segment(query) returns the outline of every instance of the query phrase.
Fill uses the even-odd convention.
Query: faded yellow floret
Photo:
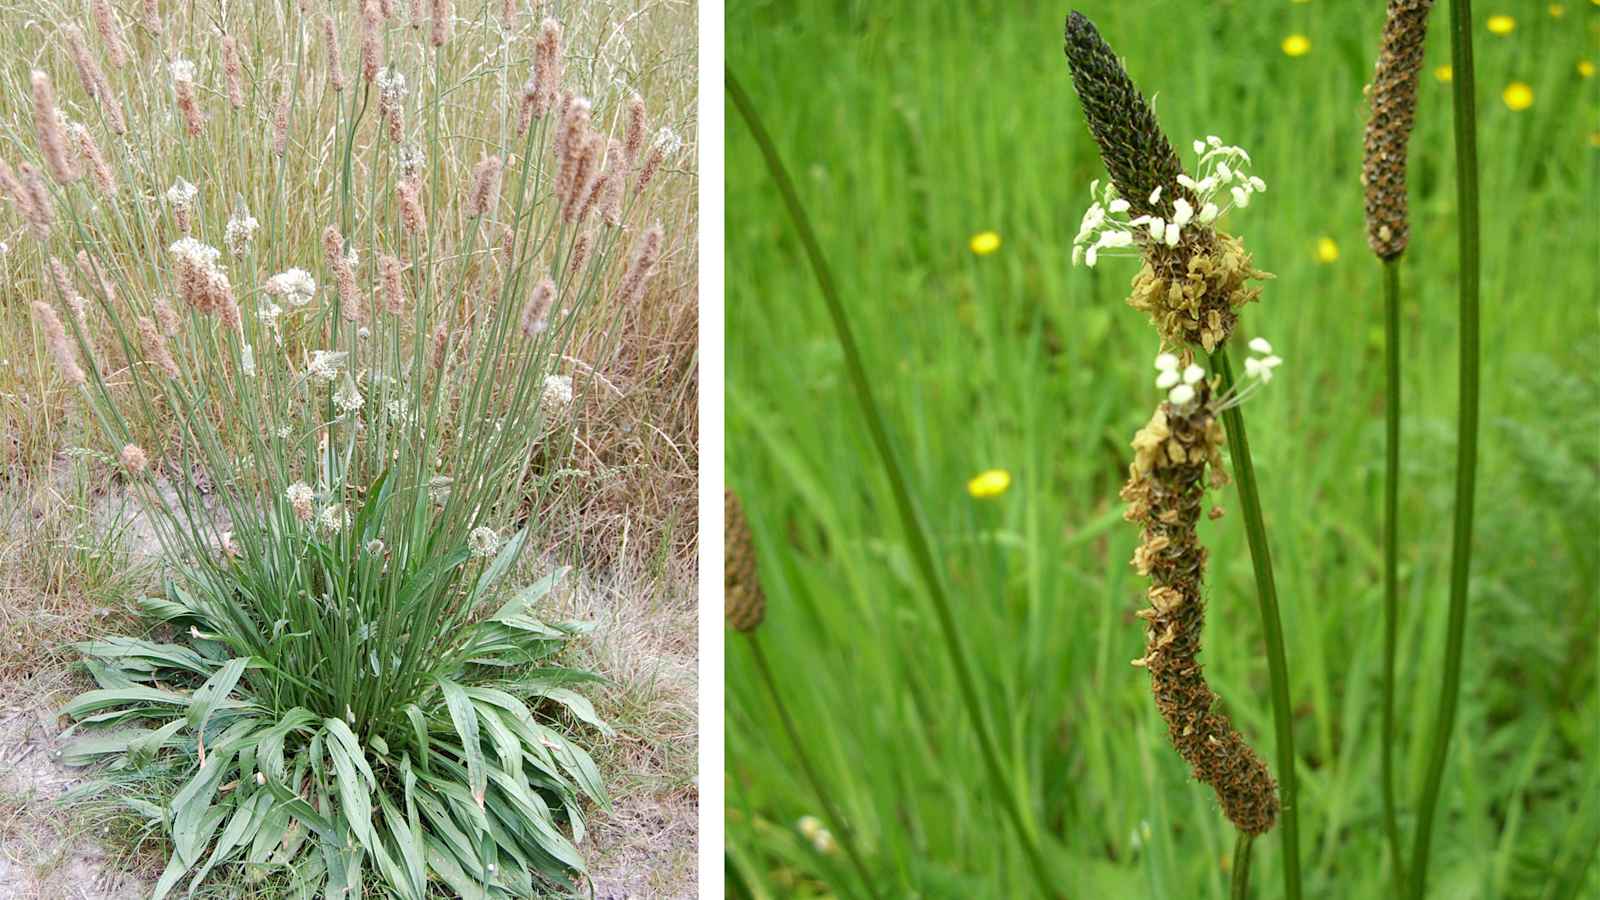
[[[1319,262],[1326,264],[1334,262],[1339,258],[1340,253],[1338,245],[1331,237],[1324,236],[1318,239],[1316,249],[1316,256]]]
[[[1550,16],[1554,18],[1561,18],[1565,13],[1566,9],[1564,4],[1556,3],[1551,3],[1547,8]]]
[[[1502,100],[1508,108],[1514,111],[1519,111],[1527,109],[1533,104],[1534,94],[1530,86],[1521,82],[1510,82],[1502,93]]]
[[[980,232],[972,236],[969,243],[970,250],[977,255],[988,255],[998,250],[1001,245],[1001,238],[997,232],[991,230]]]
[[[996,497],[1006,492],[1010,487],[1012,480],[1010,473],[1004,469],[989,469],[972,478],[967,484],[967,490],[972,497],[982,499]]]
[[[1310,51],[1311,45],[1309,38],[1302,34],[1290,34],[1281,43],[1282,52],[1291,57],[1299,57],[1305,55]]]
[[[1503,15],[1492,15],[1487,21],[1487,27],[1490,32],[1497,35],[1506,35],[1511,33],[1516,27],[1516,22],[1513,16]]]

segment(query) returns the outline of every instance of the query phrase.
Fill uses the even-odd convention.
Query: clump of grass
[[[654,170],[609,144],[604,131],[627,110],[582,98],[555,58],[543,60],[551,104],[519,131],[509,127],[522,95],[509,70],[528,67],[510,36],[494,102],[506,117],[495,145],[454,146],[443,127],[465,112],[450,106],[452,92],[481,89],[482,75],[445,78],[455,28],[452,4],[435,4],[425,41],[371,1],[359,9],[358,78],[344,75],[343,20],[319,23],[284,10],[282,55],[244,61],[242,41],[192,49],[196,58],[221,57],[220,73],[177,57],[159,69],[171,76],[110,156],[117,180],[78,177],[96,155],[61,159],[64,115],[43,72],[32,78],[40,154],[56,184],[8,192],[39,228],[39,256],[79,261],[51,265],[55,301],[33,307],[62,381],[79,396],[112,454],[104,459],[148,510],[164,553],[166,591],[139,604],[171,637],[90,640],[79,647],[98,686],[64,708],[80,733],[67,755],[74,764],[110,760],[119,783],[176,786],[170,791],[130,790],[126,800],[166,832],[174,848],[155,893],[201,884],[221,865],[256,878],[281,870],[297,891],[358,892],[366,885],[420,899],[441,883],[460,894],[575,891],[583,873],[584,805],[608,803],[579,731],[610,732],[575,686],[593,677],[556,657],[582,627],[540,621],[536,610],[560,571],[514,592],[504,582],[541,530],[525,508],[554,490],[571,455],[573,410],[588,381],[565,363],[580,334],[598,318],[640,298],[659,264],[665,232],[652,221]],[[223,173],[270,147],[273,161],[226,193],[197,159],[207,151]],[[146,156],[166,116],[181,130],[173,157]],[[309,90],[312,49],[321,50],[326,93]],[[117,102],[98,78],[84,78],[93,104]],[[243,82],[282,83],[284,102]],[[543,42],[562,31],[552,19],[538,29]],[[274,192],[306,201],[305,207],[267,200]],[[323,179],[318,157],[337,161]]]

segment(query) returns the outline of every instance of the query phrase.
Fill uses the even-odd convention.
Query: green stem
[[[869,895],[876,899],[881,896],[855,845],[854,836],[845,819],[834,804],[806,751],[800,734],[778,690],[777,683],[771,671],[757,634],[753,631],[747,633],[749,645],[759,671],[807,778],[846,854],[862,881]]]
[[[1061,894],[1050,874],[1039,845],[1039,838],[1024,813],[1022,802],[1011,786],[1002,767],[999,749],[983,710],[975,678],[960,637],[959,628],[936,566],[927,532],[888,434],[843,306],[809,220],[786,169],[753,104],[730,68],[726,72],[726,86],[732,101],[752,133],[794,223],[836,331],[850,377],[875,447],[882,461],[914,561],[931,600],[966,709],[976,731],[983,760],[995,791],[999,794],[1008,819],[1016,831],[1031,870],[1046,898]]]
[[[1286,900],[1300,900],[1301,880],[1298,852],[1298,821],[1296,763],[1288,671],[1274,578],[1259,495],[1240,407],[1235,406],[1222,412],[1256,580],[1260,613],[1266,646],[1275,726],[1281,813],[1282,849]],[[1212,369],[1222,377],[1221,393],[1225,395],[1234,390],[1235,379],[1224,345],[1211,354]]]
[[[1239,831],[1233,856],[1232,879],[1230,894],[1231,900],[1246,900],[1249,896],[1249,882],[1252,836],[1243,830]]]
[[[1384,825],[1398,894],[1405,895],[1406,876],[1401,839],[1397,822],[1393,770],[1395,735],[1395,702],[1398,602],[1398,504],[1400,425],[1400,366],[1399,259],[1384,260],[1386,386],[1385,409],[1386,420],[1385,483],[1383,522],[1384,558],[1384,625],[1381,742],[1380,753]]]
[[[1452,0],[1450,33],[1452,50],[1454,131],[1457,172],[1457,200],[1459,211],[1459,303],[1460,309],[1459,400],[1456,483],[1448,618],[1443,678],[1426,781],[1418,809],[1419,817],[1412,862],[1411,897],[1424,897],[1432,828],[1458,704],[1469,578],[1475,485],[1479,400],[1479,216],[1474,87],[1470,0]]]

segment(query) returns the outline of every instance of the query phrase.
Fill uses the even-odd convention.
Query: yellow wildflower
[[[972,236],[969,243],[970,250],[977,255],[988,255],[999,249],[1001,245],[1001,239],[997,232],[991,231],[982,231]]]
[[[979,474],[971,479],[967,485],[967,490],[972,497],[979,499],[985,499],[999,496],[1008,490],[1011,484],[1011,474],[1005,469],[990,469]]]
[[[1596,68],[1594,63],[1587,59],[1582,59],[1577,62],[1576,67],[1578,74],[1584,78],[1590,78],[1595,74]]]
[[[1299,57],[1309,53],[1311,46],[1310,40],[1305,35],[1296,33],[1288,36],[1281,43],[1282,52],[1291,57]]]
[[[1517,25],[1513,16],[1503,15],[1492,15],[1487,21],[1487,27],[1490,32],[1497,35],[1506,35],[1511,33]]]
[[[1453,69],[1451,65],[1446,64],[1438,66],[1434,70],[1434,75],[1438,81],[1447,83],[1451,81],[1453,76]]]
[[[1530,86],[1521,82],[1510,82],[1502,93],[1502,98],[1507,107],[1513,111],[1522,111],[1531,106],[1534,100],[1534,95]]]
[[[1551,17],[1555,18],[1559,18],[1563,16],[1566,10],[1564,5],[1559,3],[1551,3],[1548,7],[1548,12]]]
[[[1590,147],[1600,148],[1600,131],[1595,131],[1590,133],[1588,138]]]
[[[1323,236],[1318,239],[1316,249],[1316,257],[1320,263],[1327,264],[1334,262],[1339,258],[1340,251],[1338,245],[1331,237]]]

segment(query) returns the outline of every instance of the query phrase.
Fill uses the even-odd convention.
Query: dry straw
[[[1208,408],[1209,390],[1201,390],[1200,402],[1180,408],[1164,403],[1134,438],[1135,459],[1121,497],[1128,503],[1125,518],[1141,526],[1141,540],[1132,563],[1152,581],[1147,597],[1151,605],[1137,614],[1148,622],[1146,655],[1133,663],[1149,670],[1153,695],[1173,744],[1199,780],[1214,788],[1225,815],[1244,833],[1257,836],[1274,827],[1279,809],[1276,784],[1265,764],[1222,713],[1216,711],[1218,698],[1206,682],[1198,657],[1204,624],[1203,577],[1207,554],[1195,533],[1205,499],[1208,466],[1215,486],[1226,482],[1220,453],[1225,440],[1221,424]]]
[[[740,632],[751,632],[764,620],[765,598],[760,582],[754,546],[748,524],[739,497],[730,489],[725,489],[725,614],[729,626]]]
[[[1388,260],[1402,255],[1408,243],[1407,192],[1406,185],[1407,144],[1414,124],[1418,79],[1423,60],[1427,18],[1434,0],[1390,0],[1374,79],[1370,89],[1371,114],[1365,133],[1362,180],[1365,188],[1365,211],[1369,246],[1381,259]]]

